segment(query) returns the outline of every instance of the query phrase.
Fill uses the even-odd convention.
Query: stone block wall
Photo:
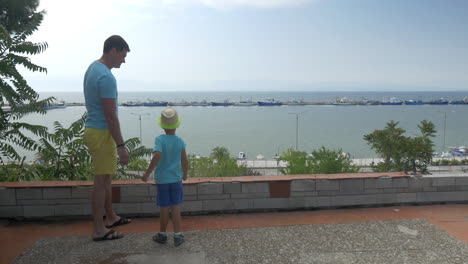
[[[200,214],[218,212],[236,212],[278,210],[294,210],[351,207],[361,207],[416,204],[461,203],[468,202],[468,177],[410,177],[402,173],[393,173],[379,174],[366,174],[318,175],[265,176],[218,178],[193,178],[184,183],[184,202],[181,207],[184,214]],[[37,182],[35,183],[0,183],[0,218],[15,218],[19,219],[30,218],[81,217],[91,215],[90,199],[92,188],[92,182]],[[133,216],[157,215],[159,212],[155,202],[156,189],[154,184],[145,184],[137,180],[114,181],[112,186],[114,207],[118,213]]]

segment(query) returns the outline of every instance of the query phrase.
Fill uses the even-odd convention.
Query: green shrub
[[[244,165],[238,165],[236,159],[230,156],[229,151],[224,147],[215,147],[209,157],[198,157],[192,154],[188,156],[189,162],[189,177],[222,177],[245,176],[254,176],[261,175],[257,172],[255,172]]]
[[[359,168],[353,165],[349,155],[344,154],[341,150],[329,150],[322,146],[320,149],[312,151],[310,155],[305,152],[290,149],[283,153],[279,159],[286,162],[286,168],[280,168],[281,173],[285,175],[304,174],[322,174],[345,173],[353,173],[358,172]]]
[[[440,166],[446,166],[450,164],[450,160],[446,159],[442,159],[441,161],[440,159]]]
[[[140,159],[131,160],[133,161],[129,162],[128,166],[126,166],[126,171],[142,171],[146,170],[149,164],[149,163],[146,159],[138,158]]]
[[[384,129],[380,130],[376,130],[369,134],[364,136],[364,140],[372,147],[383,160],[384,161],[372,167],[375,169],[373,170],[382,172],[391,171],[403,171],[407,163],[410,166],[414,165],[417,170],[423,173],[428,173],[427,165],[431,164],[434,144],[431,139],[435,136],[436,131],[433,123],[429,121],[423,120],[418,126],[420,132],[420,136],[412,137],[404,136],[405,130],[398,127],[398,122],[390,121]]]

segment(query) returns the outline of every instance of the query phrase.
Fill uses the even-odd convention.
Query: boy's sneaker
[[[162,234],[158,232],[155,236],[152,237],[152,239],[156,242],[163,244],[167,243],[167,235]]]
[[[185,241],[184,237],[181,233],[181,235],[174,235],[174,245],[177,247],[184,243]]]

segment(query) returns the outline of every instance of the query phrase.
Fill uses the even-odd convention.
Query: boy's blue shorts
[[[161,207],[164,207],[177,205],[183,202],[183,185],[181,181],[180,182],[164,184],[157,184],[157,205]]]

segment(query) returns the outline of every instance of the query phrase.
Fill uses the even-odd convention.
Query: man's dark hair
[[[111,35],[104,43],[103,53],[107,53],[113,49],[111,48],[116,48],[117,51],[120,52],[124,49],[126,49],[129,53],[130,51],[130,49],[127,43],[121,36],[117,35]]]

